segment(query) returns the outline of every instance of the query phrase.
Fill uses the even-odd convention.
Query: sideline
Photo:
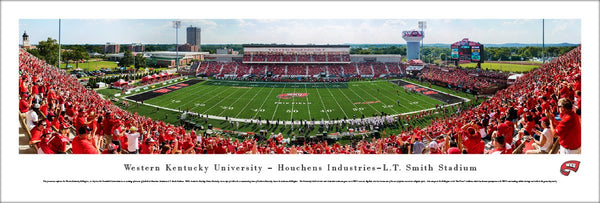
[[[433,89],[422,85],[410,82],[403,79],[397,79],[403,81],[404,81],[404,82],[419,86],[433,91],[439,92],[457,97],[462,99],[466,102],[471,101],[470,99],[466,98],[456,95],[449,93],[442,92],[438,90]],[[393,81],[392,79],[391,81]]]

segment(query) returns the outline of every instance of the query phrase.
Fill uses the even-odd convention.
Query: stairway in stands
[[[306,65],[305,75],[307,75],[308,77],[309,73],[309,67],[310,66]]]
[[[37,154],[37,153],[34,148],[32,148],[29,144],[29,140],[30,140],[27,134],[26,130],[21,122],[20,121],[19,132],[19,154]]]
[[[370,67],[372,71],[373,76],[376,77],[378,76],[375,76],[375,72],[372,64],[370,64]]]
[[[384,63],[384,67],[386,68],[386,71],[388,75],[392,73],[390,72],[388,67],[386,63]]]

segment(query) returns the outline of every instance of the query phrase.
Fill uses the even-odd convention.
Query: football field
[[[148,97],[141,95],[128,97],[139,101],[141,96],[145,103],[177,110],[187,110],[206,115],[245,119],[280,120],[288,121],[293,120],[331,120],[335,119],[369,117],[383,113],[392,115],[432,108],[437,104],[442,105],[446,103],[430,97],[442,93],[433,91],[417,86],[420,92],[406,92],[403,87],[388,81],[372,81],[337,83],[306,83],[256,82],[216,80],[197,81],[189,84],[182,83],[150,92],[154,96]]]

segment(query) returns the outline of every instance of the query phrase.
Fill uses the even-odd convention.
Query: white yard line
[[[327,108],[324,103],[319,91],[319,88],[316,88],[319,98],[322,104],[322,107],[327,116],[327,117],[329,121],[330,117],[327,111]],[[325,88],[327,88],[326,86]],[[345,112],[344,113],[345,115]]]
[[[208,80],[204,80],[204,81],[191,85],[189,85],[183,88],[187,88],[187,90],[185,91],[192,89],[190,90],[194,90],[198,89],[203,88],[202,85],[194,87],[190,87],[192,86],[206,82]],[[172,98],[166,97],[162,98],[160,98],[154,101],[156,103],[161,103],[170,100],[172,100]],[[153,89],[156,90],[157,90],[168,87],[168,86],[164,86],[159,88]],[[146,93],[144,92],[143,92],[139,94]],[[150,91],[145,91],[148,92]],[[177,82],[176,84],[178,84]],[[170,86],[172,85],[168,85]]]
[[[409,109],[410,111],[410,108],[406,106],[401,103],[399,103],[399,105],[408,111]],[[390,97],[385,94],[384,95],[389,98],[393,101],[393,98]],[[402,98],[400,99],[407,100],[407,99],[403,97],[399,97]],[[398,86],[397,84],[396,86]],[[409,99],[408,101],[410,101]],[[393,95],[393,92],[392,93]]]
[[[350,100],[348,96],[340,89],[338,89],[344,96],[354,107],[358,109],[363,107],[359,107],[355,104],[354,103],[352,100]],[[360,114],[364,114],[365,113],[361,111],[363,110],[358,110],[362,113]],[[347,88],[350,89],[351,89],[351,87]]]
[[[308,114],[309,116],[307,120],[310,120],[312,118],[310,112],[310,103],[308,99],[309,98],[307,97],[311,95],[306,95],[308,96],[305,97],[307,102],[306,104],[308,109]],[[308,94],[308,90],[307,89],[306,84],[303,86],[305,86],[305,90],[307,94]]]
[[[364,114],[360,108],[354,104],[355,103],[351,101],[347,96],[341,89],[338,89],[351,104],[362,114]],[[333,97],[335,98],[331,92],[332,91],[329,91],[332,96]]]
[[[421,99],[417,97],[413,97],[415,96],[411,97],[414,98],[424,102],[424,103],[428,103],[432,105],[436,105],[431,103],[430,103]],[[403,97],[400,97],[400,99],[401,99],[408,102],[409,103],[414,102],[413,100],[409,100]],[[426,106],[421,105],[419,101],[417,104],[412,104],[415,105],[416,105],[422,108],[426,108]],[[392,84],[396,85],[400,87],[399,85],[392,83]],[[411,84],[413,83],[408,83]]]
[[[258,114],[260,109],[262,109],[262,108],[267,100],[268,100],[268,96],[270,96],[270,95],[274,89],[274,86],[273,86],[270,91],[269,94],[266,95],[264,100],[260,107],[258,108],[254,116],[252,117],[256,117]]]
[[[241,109],[235,117],[238,117],[245,109],[251,102],[252,104],[252,102],[259,93],[262,92],[262,91],[264,88],[265,90],[264,85],[253,97],[250,101],[248,101],[246,105]]]
[[[203,114],[207,114],[208,111],[218,105],[222,103],[218,102],[217,103],[204,111]],[[229,95],[228,95],[224,98],[220,100],[222,101],[228,98],[238,92],[239,91],[232,91],[233,93]],[[214,98],[220,95],[221,94],[216,94],[216,95],[205,101],[210,101]]]
[[[337,100],[333,95],[329,88],[328,87],[324,88],[327,89],[330,94],[331,95],[333,99],[336,103],[340,109],[341,109],[344,114],[347,119],[348,117],[348,116],[344,109],[344,107],[343,109]]]
[[[353,90],[351,89],[353,88],[347,88],[357,96],[364,102],[365,102],[367,101],[363,98]],[[379,113],[380,111],[374,108],[373,105],[369,104],[365,104],[367,105],[377,112]]]
[[[369,95],[373,97],[377,100],[379,100],[379,99],[371,94],[367,91],[366,91],[362,88],[359,86],[357,87],[362,90],[362,91],[367,93]],[[398,112],[397,112],[393,107],[388,109],[392,109],[390,110],[394,111],[394,113],[398,114]],[[382,95],[386,96],[389,100],[390,98],[393,102],[393,98],[392,100],[389,96],[388,98],[385,94]],[[386,106],[389,105],[385,103],[384,104],[382,100],[382,104]]]
[[[279,104],[280,102],[281,104],[281,98],[279,98],[279,99],[274,112],[273,113],[271,120],[274,120],[274,117],[277,111]],[[288,83],[284,83],[284,87],[282,88],[282,92],[279,94],[283,94],[284,90],[285,92],[285,88],[287,84]]]
[[[291,114],[290,119],[293,120],[294,106],[295,96],[292,97],[292,101]],[[294,87],[293,92],[293,93],[297,93],[295,91],[296,87]]]
[[[189,101],[179,106],[184,106],[184,107],[189,104],[198,100],[193,99],[195,98],[201,98],[206,95],[210,95],[213,91],[219,90],[222,88],[213,88],[212,90],[208,91],[201,95],[190,95],[184,98]],[[191,108],[193,109],[196,108],[195,106]],[[189,99],[190,98],[192,99]]]
[[[247,90],[247,91],[236,99],[232,104],[235,104],[249,92],[251,92],[247,89],[240,88],[239,90]],[[219,115],[219,116],[224,113],[227,109],[224,109]],[[256,94],[255,95],[256,97]]]

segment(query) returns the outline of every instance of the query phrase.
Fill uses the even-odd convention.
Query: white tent
[[[95,84],[98,85],[99,88],[103,88],[107,87],[107,84],[103,82],[99,82]]]

